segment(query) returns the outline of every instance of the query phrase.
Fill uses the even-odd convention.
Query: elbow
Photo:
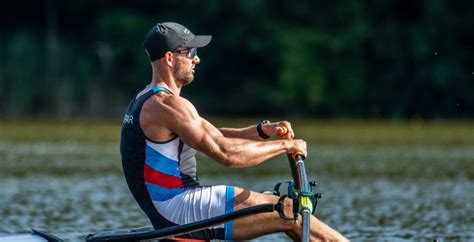
[[[227,149],[224,147],[220,147],[220,149],[216,152],[213,155],[216,160],[222,165],[229,168],[237,168],[239,167],[239,163],[237,157],[233,153],[231,150]]]
[[[237,147],[231,142],[227,139],[223,137],[222,138],[222,139],[217,140],[220,142],[215,142],[215,144],[211,146],[211,149],[208,149],[208,156],[212,158],[222,165],[226,167],[232,168],[236,168],[241,167],[241,162],[239,158],[239,151]]]
[[[220,152],[222,153],[216,154],[215,159],[222,165],[229,168],[233,168],[237,167],[236,164],[235,159],[234,161],[233,156],[227,153],[223,152]]]
[[[220,164],[228,168],[235,168],[235,166],[231,161],[227,160],[218,160]]]

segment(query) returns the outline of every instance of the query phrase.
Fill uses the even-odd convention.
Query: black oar
[[[188,224],[169,227],[151,231],[143,231],[131,233],[128,231],[121,233],[111,231],[109,232],[100,232],[93,234],[89,234],[86,238],[86,242],[113,241],[132,241],[152,239],[163,239],[177,236],[197,231],[224,223],[228,221],[260,213],[274,212],[277,209],[275,204],[266,203],[243,209],[208,219]]]
[[[311,190],[310,185],[308,181],[306,172],[304,164],[304,155],[301,153],[297,153],[289,156],[289,160],[292,171],[292,173],[294,169],[296,172],[292,174],[295,181],[295,188],[297,193],[297,197],[299,201],[299,212],[302,217],[302,241],[306,242],[310,240],[310,219],[313,212],[315,197]]]
[[[310,240],[310,220],[320,194],[316,194],[312,193],[310,184],[307,178],[304,162],[305,157],[303,152],[297,152],[293,154],[287,154],[292,176],[294,181],[293,186],[293,192],[292,196],[294,203],[298,203],[298,209],[294,208],[294,218],[297,222],[298,211],[302,218],[302,241],[306,242]],[[288,129],[285,127],[283,127],[283,132],[279,135],[283,136],[288,133]]]

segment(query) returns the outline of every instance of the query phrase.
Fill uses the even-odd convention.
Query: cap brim
[[[198,35],[190,41],[184,45],[182,46],[187,47],[194,48],[194,47],[198,48],[203,47],[209,44],[212,38],[212,36],[210,35]]]

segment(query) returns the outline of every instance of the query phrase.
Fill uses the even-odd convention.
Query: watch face
[[[270,136],[266,135],[263,131],[261,126],[264,124],[270,123],[271,122],[267,120],[264,120],[260,121],[257,125],[257,129],[258,133],[261,138],[266,139],[270,138]]]

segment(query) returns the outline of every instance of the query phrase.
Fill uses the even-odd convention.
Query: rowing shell
[[[64,240],[55,236],[51,234],[31,229],[33,233],[26,234],[0,235],[0,242],[64,242]],[[156,230],[152,227],[144,227],[140,228],[109,231],[99,232],[96,236],[95,240],[99,234],[101,235],[103,240],[107,241],[109,237],[116,236],[123,237],[127,237],[127,235],[151,232]],[[186,239],[180,238],[174,238],[172,237],[164,240],[152,239],[145,241],[150,242],[157,242],[164,241],[171,242],[175,241],[184,242],[204,242],[205,240]],[[92,238],[89,235],[89,238],[86,238],[86,242],[87,241]],[[142,241],[140,240],[132,240],[135,241]],[[125,241],[129,241],[126,238]]]
[[[0,235],[0,242],[52,242],[63,242],[64,240],[57,237],[53,235],[47,233],[32,229],[32,233],[30,234],[26,234],[6,235]]]

